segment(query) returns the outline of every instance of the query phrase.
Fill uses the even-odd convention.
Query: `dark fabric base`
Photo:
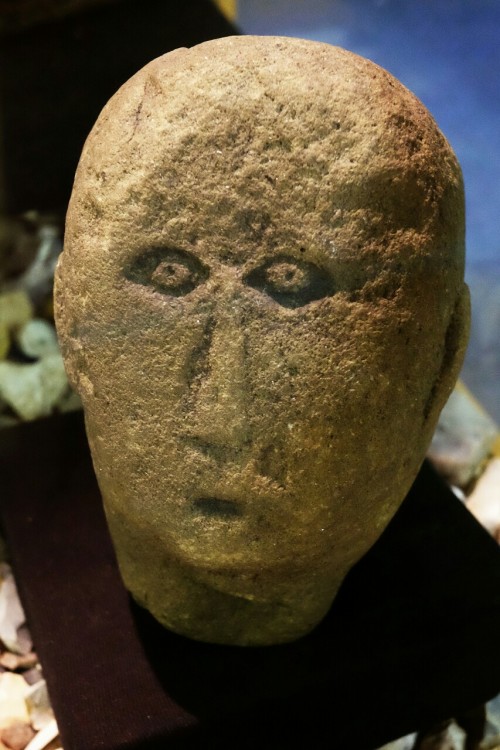
[[[215,646],[193,642],[169,632],[131,602],[120,580],[105,524],[80,415],[71,415],[17,428],[0,434],[0,469],[5,493],[1,509],[22,597],[50,690],[65,750],[89,750],[201,748],[369,748],[482,703],[500,691],[500,552],[495,544],[426,464],[400,510],[375,546],[351,572],[325,620],[312,634],[291,645],[251,649]]]

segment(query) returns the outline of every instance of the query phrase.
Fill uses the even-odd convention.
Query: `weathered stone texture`
[[[234,37],[175,51],[152,62],[123,86],[105,108],[87,141],[76,177],[56,285],[57,321],[68,373],[83,400],[90,443],[122,574],[132,594],[168,627],[195,638],[225,643],[262,644],[289,641],[309,631],[325,614],[348,570],[377,539],[406,493],[422,461],[440,411],[455,381],[466,338],[469,299],[463,281],[464,218],[461,173],[452,151],[423,105],[389,74],[365,59],[328,45],[294,39]]]

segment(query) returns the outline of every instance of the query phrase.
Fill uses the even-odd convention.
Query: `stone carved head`
[[[306,633],[324,616],[349,568],[372,546],[398,507],[418,471],[438,417],[457,376],[467,333],[468,297],[463,281],[464,213],[461,172],[449,145],[422,104],[388,73],[363,58],[332,46],[295,39],[234,37],[175,51],[151,62],[122,87],[104,109],[86,143],[76,177],[56,284],[57,325],[69,376],[83,400],[91,450],[122,575],[132,595],[168,628],[197,639],[233,644],[267,644],[289,641]]]

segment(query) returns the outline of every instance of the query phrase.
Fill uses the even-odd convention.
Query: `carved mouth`
[[[238,517],[242,515],[242,510],[239,504],[235,501],[213,497],[201,497],[193,501],[192,505],[196,512],[201,515],[210,518],[215,518],[228,519]]]

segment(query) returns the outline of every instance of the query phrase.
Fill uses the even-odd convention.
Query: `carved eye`
[[[250,273],[245,280],[247,284],[265,293],[284,307],[295,308],[305,305],[313,301],[333,294],[335,290],[333,280],[327,272],[314,264],[297,260],[286,256],[282,256],[267,262]]]
[[[151,287],[159,293],[176,297],[185,295],[190,292],[208,276],[208,270],[194,257],[182,250],[163,248],[153,248],[146,251],[136,258],[125,273],[126,278],[132,282]]]

